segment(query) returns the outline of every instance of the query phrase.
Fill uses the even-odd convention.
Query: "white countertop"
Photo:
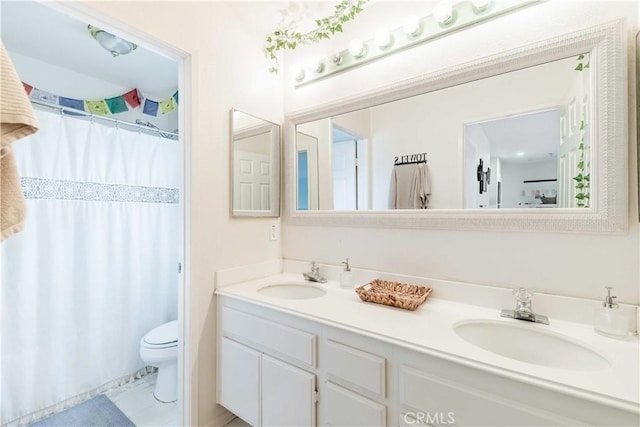
[[[511,319],[501,318],[495,309],[439,299],[436,291],[415,312],[361,301],[353,289],[341,289],[336,281],[318,285],[328,290],[324,296],[311,299],[287,299],[265,296],[256,291],[266,284],[289,282],[304,282],[299,274],[284,273],[223,287],[216,290],[217,294],[250,302],[333,326],[353,331],[414,350],[452,360],[505,376],[592,400],[629,411],[640,411],[640,343],[637,336],[630,336],[625,339],[612,339],[595,333],[592,326],[550,318],[550,325],[535,324]],[[548,367],[517,361],[479,348],[465,341],[454,332],[454,325],[458,322],[472,319],[482,319],[506,322],[518,322],[518,326],[562,334],[599,353],[611,363],[611,367],[598,371],[574,371]]]

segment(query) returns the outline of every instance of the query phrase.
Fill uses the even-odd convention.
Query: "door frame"
[[[192,98],[192,66],[194,59],[191,53],[182,50],[127,24],[103,14],[89,6],[74,1],[55,2],[35,0],[44,5],[83,22],[90,22],[109,32],[113,33],[151,51],[174,60],[178,65],[178,91],[180,95],[180,104],[178,119],[180,154],[180,176],[179,191],[182,196],[179,201],[179,261],[181,268],[178,286],[178,322],[179,326],[178,339],[178,406],[181,426],[195,425],[197,418],[197,400],[192,393],[193,387],[191,379],[192,344],[191,329],[191,223],[191,145],[192,127],[190,122]]]

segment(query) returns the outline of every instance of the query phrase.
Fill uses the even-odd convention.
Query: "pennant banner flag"
[[[115,98],[104,99],[111,113],[115,114],[127,111],[129,110],[126,104],[125,100],[123,96],[113,97]]]
[[[110,111],[107,104],[105,100],[86,100],[85,103],[86,107],[85,110],[95,114],[105,115],[109,115]]]
[[[174,110],[175,108],[173,97],[159,103],[161,112],[162,114],[166,114]]]
[[[143,113],[149,115],[155,116],[157,115],[158,107],[158,102],[152,100],[146,99],[145,100],[145,101],[143,109]]]
[[[55,95],[45,91],[35,88],[33,88],[30,95],[30,98],[49,103],[54,104],[58,104],[58,97]]]
[[[33,91],[33,87],[23,82],[23,86],[28,96],[29,94],[30,96],[32,89]]]
[[[140,106],[141,104],[140,97],[139,97],[137,89],[134,89],[122,95],[122,96],[128,105],[132,108],[136,108]]]
[[[53,104],[101,115],[105,115],[116,114],[124,112],[140,107],[143,103],[142,97],[137,89],[133,89],[122,95],[110,98],[95,100],[81,100],[59,96],[42,90],[23,82],[23,86],[29,98]],[[143,113],[148,115],[157,116],[159,110],[163,114],[167,114],[175,110],[178,103],[178,90],[172,96],[167,99],[160,101],[149,100],[148,98],[144,99]]]

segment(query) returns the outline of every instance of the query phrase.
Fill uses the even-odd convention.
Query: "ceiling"
[[[161,95],[170,94],[178,87],[178,66],[175,61],[140,47],[129,54],[114,58],[92,38],[87,28],[87,23],[79,21],[41,3],[34,1],[0,1],[0,25],[2,40],[7,50],[116,84],[129,88],[138,88],[143,92]]]
[[[469,125],[480,127],[491,144],[491,156],[499,157],[504,160],[515,162],[528,162],[544,160],[554,158],[557,154],[559,143],[559,110],[555,109],[545,111],[506,117],[495,120]]]

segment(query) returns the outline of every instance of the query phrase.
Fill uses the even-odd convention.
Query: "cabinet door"
[[[227,338],[222,338],[220,352],[220,391],[219,402],[230,411],[252,425],[258,427],[260,419],[260,353]]]
[[[294,426],[299,427],[308,426],[312,427],[316,425],[315,396],[316,384],[315,375],[263,354],[262,359],[262,425],[267,427]]]
[[[385,406],[351,391],[330,382],[326,382],[327,387],[323,391],[327,397],[327,424],[338,427],[345,426],[386,426],[386,410]]]

